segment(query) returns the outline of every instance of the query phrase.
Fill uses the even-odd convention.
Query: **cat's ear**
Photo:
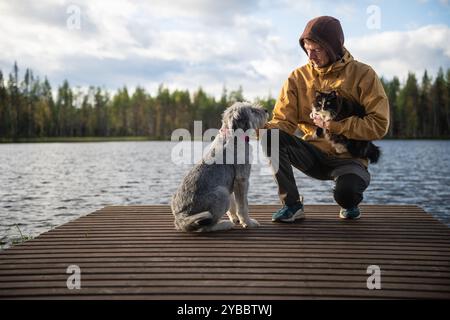
[[[316,90],[315,92],[315,96],[316,98],[320,96],[322,93],[321,92]]]
[[[331,97],[336,97],[338,95],[336,91],[334,91],[334,90],[330,92]]]

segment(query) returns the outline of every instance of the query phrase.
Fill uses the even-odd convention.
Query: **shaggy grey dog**
[[[222,119],[222,126],[218,134],[200,163],[196,164],[186,176],[172,198],[171,205],[172,212],[175,218],[175,225],[176,229],[187,232],[206,232],[232,229],[234,225],[239,223],[245,228],[258,227],[259,223],[248,216],[248,202],[247,197],[251,167],[249,154],[251,154],[249,140],[248,131],[262,128],[267,121],[268,117],[267,111],[258,106],[245,103],[237,102],[225,110]],[[220,221],[226,212],[231,221]]]

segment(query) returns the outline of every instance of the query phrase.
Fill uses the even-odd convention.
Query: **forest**
[[[77,87],[72,88],[67,80],[58,86],[54,95],[50,82],[45,76],[44,80],[34,76],[32,70],[26,69],[23,79],[19,79],[19,69],[16,62],[10,74],[4,75],[0,69],[0,141],[14,141],[18,139],[53,137],[146,137],[150,139],[170,139],[171,133],[178,128],[185,128],[193,132],[194,119],[203,122],[202,129],[219,128],[221,115],[225,108],[234,102],[246,100],[242,88],[229,92],[225,87],[219,100],[199,87],[193,94],[186,90],[171,90],[160,85],[157,92],[152,95],[140,86],[131,91],[125,85],[112,94],[103,88],[90,86],[86,91]],[[441,68],[433,78],[426,70],[419,80],[414,73],[409,73],[403,85],[397,76],[391,80],[381,79],[390,103],[391,121],[387,138],[450,138],[450,68],[445,71]],[[270,111],[274,107],[275,99],[269,95],[265,98],[258,98],[255,100]]]

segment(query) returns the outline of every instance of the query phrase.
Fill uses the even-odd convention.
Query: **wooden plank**
[[[43,234],[35,239],[0,252],[0,298],[119,299],[262,299],[339,298],[450,298],[450,229],[416,206],[362,206],[363,218],[357,221],[342,221],[337,218],[338,207],[331,205],[305,206],[307,220],[292,224],[275,224],[270,221],[271,213],[278,209],[278,205],[251,206],[251,216],[259,220],[262,226],[258,229],[246,230],[239,228],[226,232],[203,234],[185,234],[174,230],[170,207],[163,205],[151,206],[116,206],[103,208]],[[77,264],[81,268],[82,290],[69,290],[66,286],[67,266]],[[381,270],[382,290],[369,290],[366,286],[368,265],[378,265]]]

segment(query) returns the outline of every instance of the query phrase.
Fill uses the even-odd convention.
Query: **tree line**
[[[226,107],[237,101],[245,100],[242,87],[229,92],[224,88],[221,96],[218,100],[200,88],[191,95],[188,90],[170,90],[161,85],[155,95],[150,95],[143,87],[137,87],[132,94],[125,85],[112,95],[103,88],[90,86],[87,91],[71,87],[66,79],[58,88],[54,97],[50,83],[46,77],[42,80],[34,76],[32,70],[26,69],[23,79],[19,79],[19,69],[16,62],[12,71],[6,79],[0,69],[0,138],[5,139],[56,137],[107,137],[144,136],[154,139],[169,139],[174,129],[185,128],[193,132],[194,120],[201,120],[204,130],[211,128],[219,128],[221,116]],[[390,102],[391,121],[388,137],[395,138],[450,138],[450,68],[444,74],[442,67],[433,81],[425,70],[420,85],[414,73],[409,73],[405,84],[401,85],[397,76],[389,81],[381,79]],[[263,98],[256,98],[257,102],[269,110],[273,109],[276,100],[270,96]]]
[[[443,69],[440,68],[434,80],[425,69],[420,84],[414,73],[409,73],[405,83],[402,87],[397,76],[390,81],[381,79],[386,93],[389,99],[391,120],[388,137],[399,138],[450,138],[450,68],[447,69],[445,76]]]

